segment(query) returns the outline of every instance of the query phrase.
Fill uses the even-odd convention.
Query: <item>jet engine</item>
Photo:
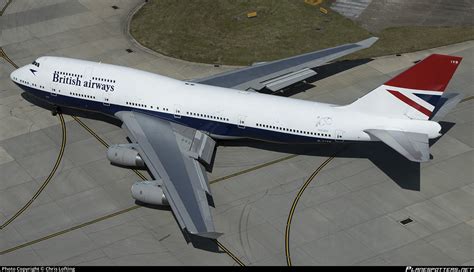
[[[169,205],[169,204],[163,191],[159,184],[161,184],[155,180],[153,181],[142,181],[136,182],[132,185],[131,190],[132,196],[134,199],[144,203],[156,205]]]
[[[107,159],[114,164],[127,167],[138,167],[142,168],[146,166],[142,159],[137,150],[135,149],[133,144],[124,144],[122,145],[113,145],[108,148],[107,153]]]

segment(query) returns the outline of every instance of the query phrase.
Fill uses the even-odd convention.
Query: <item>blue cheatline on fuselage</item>
[[[213,120],[209,120],[186,116],[175,117],[174,113],[166,113],[112,104],[104,106],[103,102],[94,101],[57,94],[54,96],[50,93],[14,82],[23,90],[51,104],[84,110],[97,112],[115,117],[114,114],[120,111],[131,111],[138,112],[158,117],[165,120],[190,127],[199,130],[208,132],[214,135],[256,139],[264,141],[286,143],[305,143],[332,142],[332,139],[326,139],[297,135],[251,127],[240,128],[236,125]]]

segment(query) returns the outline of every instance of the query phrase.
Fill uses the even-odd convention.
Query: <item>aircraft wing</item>
[[[284,59],[268,62],[256,64],[252,66],[223,73],[201,79],[193,80],[195,82],[215,86],[244,90],[252,90],[259,91],[266,87],[274,92],[317,74],[311,69],[333,60],[349,54],[369,47],[379,39],[376,37],[372,37],[365,40],[355,43],[341,45],[336,47],[308,53]]]
[[[419,133],[407,132],[390,130],[376,129],[366,129],[365,132],[378,139],[386,144],[404,156],[408,159],[412,161],[419,162],[424,162],[429,161],[430,157],[429,146],[429,140],[428,135]]]
[[[221,235],[215,231],[210,209],[210,205],[214,205],[212,199],[204,166],[197,160],[205,160],[210,161],[214,150],[215,142],[210,138],[199,131],[172,123],[152,116],[135,112],[123,111],[116,114],[123,122],[122,127],[132,141],[137,144],[139,153],[155,179],[161,179],[163,183],[162,189],[182,229],[186,229],[189,233],[214,239]]]

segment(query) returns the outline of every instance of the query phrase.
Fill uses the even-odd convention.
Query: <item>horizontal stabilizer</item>
[[[463,96],[462,94],[454,93],[447,93],[440,98],[440,100],[434,110],[433,113],[431,120],[435,121],[439,121],[445,116],[462,100]]]
[[[427,134],[416,133],[391,130],[375,129],[366,129],[365,132],[383,142],[404,156],[408,159],[415,162],[424,162],[429,161],[430,156],[429,147],[429,139]]]

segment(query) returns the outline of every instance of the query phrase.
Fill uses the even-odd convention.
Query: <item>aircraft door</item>
[[[110,106],[110,100],[112,93],[111,91],[97,90],[97,91],[101,93],[102,100],[102,104],[105,106]]]
[[[51,93],[50,91],[51,96],[55,97],[56,96],[57,96],[58,91],[59,93],[58,84],[56,83],[52,83],[51,86]]]
[[[238,125],[239,128],[244,129],[245,129],[246,125],[245,122],[246,116],[239,116]]]
[[[174,110],[174,117],[177,118],[181,118],[181,106],[176,104]]]
[[[342,142],[344,141],[343,137],[344,131],[342,130],[335,130],[335,141],[338,142]]]

